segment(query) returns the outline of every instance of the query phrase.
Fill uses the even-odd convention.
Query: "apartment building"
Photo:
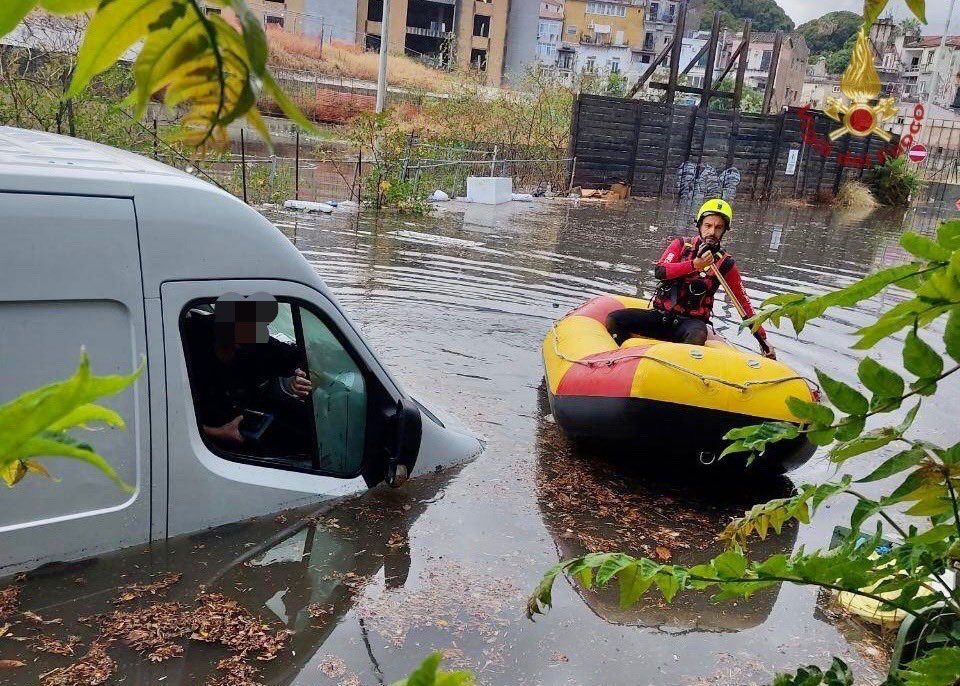
[[[537,35],[537,46],[536,57],[539,62],[548,66],[557,66],[559,53],[561,47],[564,24],[564,2],[560,0],[542,0],[539,4]]]
[[[498,86],[502,83],[505,65],[507,22],[510,0],[392,0],[389,37],[391,51],[418,57],[438,67],[472,69],[485,75],[487,85]],[[383,0],[359,0],[357,12],[357,33],[366,36],[365,44],[369,49],[379,48],[383,18]]]
[[[675,33],[677,16],[679,3],[665,0],[651,0],[646,15],[643,30],[643,40],[633,49],[633,62],[637,64],[648,64],[654,61],[655,57],[670,43]],[[688,27],[696,27],[688,15]],[[669,57],[662,63],[664,67],[669,66]]]
[[[923,36],[903,46],[901,57],[903,63],[902,84],[902,99],[911,102],[921,101],[938,105],[942,107],[951,107],[958,98],[958,85],[960,85],[960,36],[948,36],[941,50],[942,36]]]
[[[803,36],[798,33],[783,34],[770,103],[770,112],[777,112],[786,107],[798,107],[805,104],[803,93],[807,75],[810,51]],[[745,84],[762,91],[766,90],[775,47],[775,32],[752,32],[745,76]],[[725,66],[742,41],[742,33],[738,32],[723,43],[719,63]]]
[[[573,71],[623,73],[636,72],[632,59],[633,51],[640,49],[643,43],[644,27],[644,0],[566,0],[564,6],[564,23],[562,43],[559,49],[558,66],[562,69]]]

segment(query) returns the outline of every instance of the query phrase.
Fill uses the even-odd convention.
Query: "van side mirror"
[[[413,401],[400,397],[393,412],[389,415],[388,422],[393,437],[392,445],[388,439],[389,452],[387,470],[385,478],[386,483],[392,487],[397,488],[405,483],[413,469],[419,452],[422,434],[422,418],[420,410]]]

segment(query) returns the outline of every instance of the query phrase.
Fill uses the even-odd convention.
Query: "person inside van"
[[[310,408],[307,401],[313,387],[302,367],[303,354],[295,344],[281,341],[269,334],[268,326],[278,315],[278,304],[272,296],[260,294],[244,298],[235,294],[226,294],[215,303],[213,315],[194,308],[186,319],[192,381],[199,422],[205,435],[218,445],[233,452],[270,457],[309,456],[312,441]]]

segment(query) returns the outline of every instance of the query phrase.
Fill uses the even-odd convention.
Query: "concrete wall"
[[[539,17],[539,2],[535,0],[512,0],[510,4],[506,38],[505,78],[509,80],[522,73],[526,66],[537,59],[537,40]]]

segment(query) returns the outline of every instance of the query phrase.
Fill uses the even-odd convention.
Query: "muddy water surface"
[[[612,592],[587,592],[558,581],[551,613],[534,623],[524,619],[525,600],[543,572],[560,559],[592,550],[621,550],[692,564],[719,552],[714,537],[732,516],[753,502],[789,493],[790,479],[738,494],[714,485],[651,477],[636,466],[666,458],[633,445],[614,455],[578,454],[549,420],[543,398],[540,347],[550,322],[596,293],[649,293],[654,284],[651,266],[669,236],[682,231],[689,210],[650,200],[605,207],[557,202],[537,206],[515,203],[505,208],[453,207],[426,219],[341,213],[319,218],[280,212],[268,214],[317,269],[402,383],[420,397],[455,414],[486,440],[486,452],[475,463],[397,491],[378,489],[361,498],[331,505],[301,527],[291,526],[311,512],[292,512],[110,556],[76,567],[31,575],[21,584],[20,607],[63,624],[23,619],[0,642],[0,658],[25,660],[28,666],[0,673],[0,682],[29,683],[83,654],[105,619],[86,616],[180,600],[187,624],[200,587],[233,600],[276,630],[293,632],[277,658],[252,648],[245,657],[269,684],[387,684],[403,676],[431,650],[444,651],[449,666],[473,669],[483,684],[762,684],[774,671],[840,656],[855,665],[866,683],[877,676],[876,668],[818,608],[816,591],[791,587],[774,589],[739,604],[715,605],[691,595],[670,606],[654,602],[621,611]],[[786,290],[818,292],[848,283],[871,269],[904,259],[897,245],[904,216],[877,213],[867,218],[809,209],[743,205],[728,241],[755,301]],[[841,379],[854,380],[858,357],[848,349],[851,332],[890,302],[873,301],[809,325],[800,341],[784,330],[770,335],[783,360],[806,375],[817,365]],[[182,647],[183,654],[154,663],[119,643],[107,649],[118,664],[112,683],[203,683],[226,675],[214,666],[231,652],[213,637],[181,633],[168,641]],[[822,511],[811,527],[789,529],[755,547],[756,556],[828,544],[834,526],[843,522],[850,509],[839,503]],[[937,442],[958,440],[943,403],[922,412],[917,428]],[[164,571],[184,574],[172,587],[115,604],[130,584],[158,579]],[[73,633],[83,642],[73,657],[31,651],[39,635],[65,638]],[[753,339],[737,332],[735,310],[720,301],[716,309],[720,331],[749,348]],[[794,481],[828,478],[833,468],[818,456],[790,478]],[[897,368],[896,346],[880,346],[871,354]],[[866,474],[882,455],[851,470]]]

